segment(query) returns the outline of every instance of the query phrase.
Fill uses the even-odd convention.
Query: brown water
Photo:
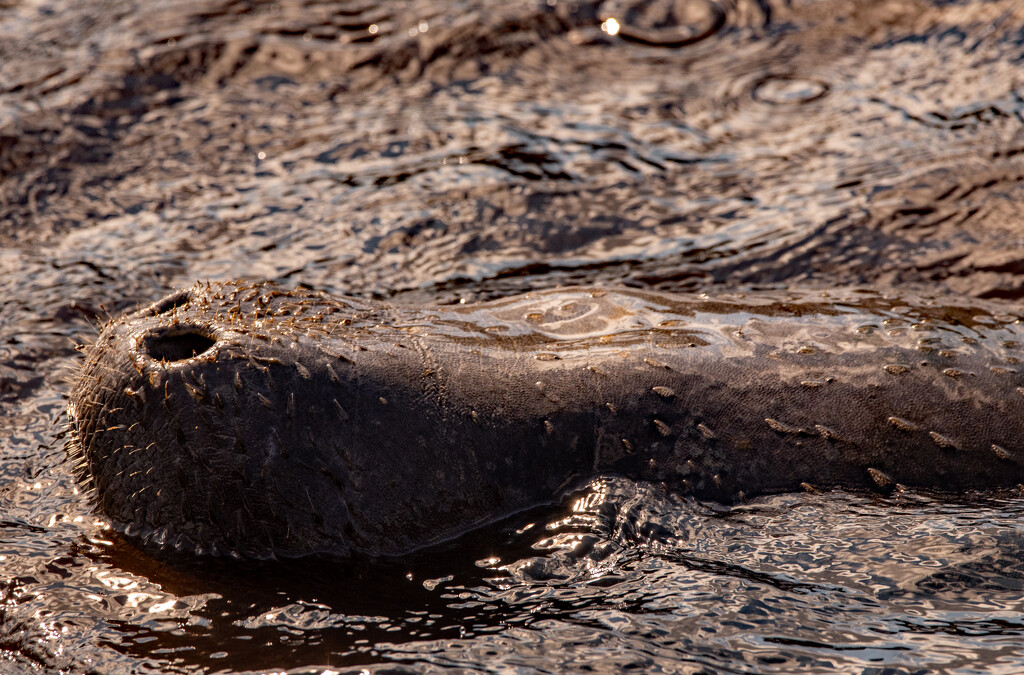
[[[73,485],[58,433],[76,341],[88,338],[98,320],[200,279],[250,278],[409,302],[473,300],[562,285],[598,283],[709,293],[766,288],[860,286],[998,300],[1016,317],[1024,290],[1024,6],[1011,0],[568,2],[257,2],[184,0],[80,2],[0,1],[0,633],[0,670],[141,673],[394,668],[540,672],[638,669],[655,672],[1018,672],[1024,668],[1024,501],[987,496],[954,503],[921,495],[783,495],[732,508],[689,501],[649,484],[603,479],[557,508],[539,510],[407,560],[242,565],[156,562],[109,536]]]

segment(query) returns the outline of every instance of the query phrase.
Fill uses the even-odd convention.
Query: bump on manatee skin
[[[997,311],[861,293],[827,299],[818,294],[769,294],[727,299],[659,294],[628,289],[571,289],[536,293],[472,306],[412,308],[257,283],[196,284],[103,325],[75,377],[68,407],[67,455],[82,487],[119,530],[145,544],[189,553],[261,558],[326,553],[334,555],[397,555],[444,540],[517,511],[550,502],[605,471],[664,483],[696,497],[730,502],[772,492],[839,487],[887,492],[906,486],[955,491],[1024,483],[1020,452],[1024,429],[1024,380],[1017,369],[1021,327]],[[986,314],[985,323],[970,324],[969,317]]]

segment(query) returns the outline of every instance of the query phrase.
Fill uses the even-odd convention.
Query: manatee
[[[732,502],[764,494],[813,488],[893,490],[904,486],[950,492],[1018,486],[1024,479],[1024,373],[1020,324],[1000,306],[965,300],[949,302],[863,291],[756,293],[718,298],[599,287],[552,290],[476,304],[415,307],[244,282],[195,285],[107,323],[87,352],[68,401],[69,453],[77,476],[115,527],[143,545],[194,553],[258,558],[326,555],[395,556],[443,541],[516,512],[556,501],[601,473],[659,482],[695,498]]]

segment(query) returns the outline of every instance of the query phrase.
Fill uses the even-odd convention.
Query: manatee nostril
[[[148,314],[153,316],[166,313],[174,309],[182,307],[188,303],[190,298],[188,289],[173,294],[158,301],[152,307]]]
[[[215,344],[216,340],[200,331],[202,329],[184,330],[179,329],[172,333],[168,332],[149,335],[144,340],[145,349],[153,359],[171,362],[185,360],[202,354],[208,350]]]

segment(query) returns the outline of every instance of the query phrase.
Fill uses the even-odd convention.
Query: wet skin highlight
[[[437,543],[514,512],[553,501],[604,472],[657,481],[700,498],[731,502],[763,494],[813,488],[894,489],[902,485],[946,491],[1010,487],[1023,483],[1024,384],[1020,325],[997,306],[975,301],[946,302],[865,292],[751,294],[720,299],[623,289],[586,288],[538,292],[486,303],[420,308],[238,282],[197,285],[105,324],[76,380],[69,406],[69,450],[79,476],[116,527],[142,543],[190,552],[262,558],[314,554],[392,556]]]

